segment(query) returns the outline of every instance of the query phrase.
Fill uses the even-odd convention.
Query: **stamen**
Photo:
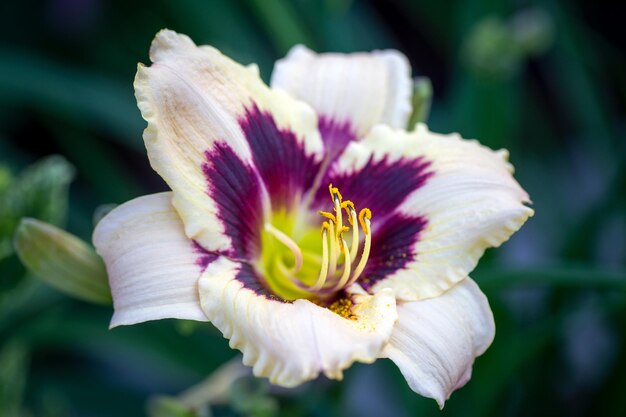
[[[274,236],[278,240],[290,249],[294,257],[294,264],[292,273],[294,274],[300,271],[302,264],[302,254],[301,250],[297,244],[288,236],[284,233],[269,223],[265,223],[265,230]]]
[[[334,205],[334,210],[336,214],[337,232],[337,240],[341,239],[341,234],[343,231],[343,225],[341,205],[342,201],[342,197],[339,191],[336,187],[332,187],[332,184],[329,184],[329,189]]]
[[[342,226],[341,230],[337,230],[337,235],[338,243],[341,243],[341,240],[343,240],[343,233],[348,231],[350,230],[349,227],[345,226]],[[347,245],[344,249],[344,245],[340,245],[339,248],[340,250],[340,254],[341,252],[342,254],[347,247]]]
[[[367,208],[363,208],[359,213],[359,222],[364,231],[366,235],[369,233],[369,224],[370,224],[369,220],[371,220],[371,211]],[[365,222],[366,218],[368,220],[367,225]]]
[[[328,276],[333,277],[336,271],[337,263],[339,255],[337,240],[335,237],[335,225],[332,221],[329,224],[329,232],[330,250],[329,267]]]
[[[343,200],[342,196],[337,187],[333,187],[331,182],[331,184],[329,184],[329,189],[331,196],[331,198],[334,202],[335,197],[338,197],[341,203]]]
[[[361,210],[359,214],[359,221],[363,230],[365,234],[365,239],[363,251],[360,258],[359,262],[354,271],[354,273],[348,284],[352,284],[359,278],[365,267],[370,254],[371,244],[371,238],[372,236],[370,227],[371,225],[370,218],[371,220],[371,211],[366,208]]]
[[[336,223],[336,218],[332,213],[324,211],[318,211],[319,214],[324,217],[328,219],[332,222]]]
[[[319,214],[327,219],[322,225],[322,264],[318,278],[313,286],[308,287],[309,291],[316,293],[318,297],[328,297],[340,290],[356,282],[364,270],[370,254],[372,237],[371,228],[371,211],[367,208],[362,209],[358,214],[353,202],[349,200],[344,201],[338,189],[330,184],[329,190],[333,203],[334,213],[330,212],[320,211]],[[343,210],[345,210],[348,223],[352,228],[352,237],[350,247],[342,235],[351,228],[343,224]],[[359,225],[365,235],[363,249],[360,258],[357,262],[360,246],[360,238]],[[343,270],[340,276],[336,276],[340,259],[343,264]],[[352,263],[356,262],[356,267],[354,269]]]
[[[351,217],[351,213],[352,211],[356,211],[353,202],[349,200],[346,200],[341,203],[341,208],[345,209],[348,216],[348,220],[350,225],[354,225],[353,220]]]
[[[356,211],[352,202],[347,200],[342,203],[342,207],[347,211],[349,223],[353,226],[352,231],[352,241],[350,247],[350,259],[355,260],[357,255],[359,244],[359,231],[357,223],[357,216]]]
[[[344,270],[342,275],[340,279],[336,284],[330,291],[335,292],[343,288],[348,282],[350,276],[351,270],[351,260],[348,249],[347,244],[343,238],[341,240],[344,251],[345,257],[344,266]]]
[[[316,292],[323,288],[326,281],[328,274],[329,259],[328,252],[328,242],[327,233],[330,228],[329,222],[324,222],[322,226],[322,263],[317,281],[310,290]]]

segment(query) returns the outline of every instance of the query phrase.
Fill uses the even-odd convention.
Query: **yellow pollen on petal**
[[[352,320],[356,320],[356,316],[352,313],[353,302],[348,298],[340,298],[332,303],[328,308],[333,312],[344,318]]]

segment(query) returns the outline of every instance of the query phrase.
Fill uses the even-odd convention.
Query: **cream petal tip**
[[[402,303],[398,305],[399,318],[388,344],[385,348],[383,355],[391,359],[398,367],[413,391],[426,397],[435,399],[441,409],[452,393],[466,384],[471,377],[472,368],[475,358],[481,355],[491,344],[495,335],[495,326],[492,313],[486,298],[479,288],[470,278],[466,279],[439,297],[421,301]]]
[[[196,47],[195,43],[187,36],[168,29],[161,29],[155,36],[151,44],[149,54],[151,61],[155,63],[164,58],[168,54],[174,51],[190,50]]]
[[[279,163],[297,165],[292,161],[281,160],[296,155],[301,162],[313,165],[306,170],[311,172],[323,157],[324,147],[317,128],[317,118],[311,108],[287,95],[272,91],[259,79],[257,66],[242,66],[209,46],[197,46],[186,36],[164,29],[155,36],[150,53],[153,64],[149,67],[139,66],[135,80],[135,92],[139,108],[148,124],[143,135],[151,166],[165,181],[174,192],[174,204],[184,224],[187,237],[196,241],[210,252],[232,252],[242,245],[241,241],[235,240],[222,219],[226,212],[232,212],[238,198],[247,198],[248,205],[238,207],[235,216],[239,219],[254,217],[268,208],[266,194],[278,194],[285,188],[275,187],[271,190],[268,184],[286,184],[272,177],[279,174],[269,168]],[[290,203],[303,194],[309,176],[297,174],[304,179],[288,189],[291,196]],[[226,183],[234,178],[243,195],[228,199],[223,196],[234,188]],[[245,239],[255,239],[254,233],[249,233]],[[272,155],[272,161],[265,161],[266,155]],[[252,258],[252,253],[246,253],[245,259]],[[269,136],[277,140],[266,140]]]

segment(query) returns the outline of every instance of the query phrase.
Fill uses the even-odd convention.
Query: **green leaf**
[[[25,387],[29,357],[25,347],[20,342],[11,341],[2,347],[0,351],[0,415],[7,417],[17,417],[22,415],[20,411]]]
[[[34,219],[22,219],[15,236],[15,248],[21,260],[28,269],[48,284],[69,295],[83,300],[101,304],[111,304],[111,296],[108,284],[106,270],[103,262],[92,247],[77,237],[54,226]]]
[[[12,242],[14,232],[19,222],[22,217],[33,217],[57,225],[63,225],[67,212],[68,192],[70,183],[74,176],[74,168],[63,158],[59,156],[50,156],[25,169],[15,180],[5,179],[4,182],[9,184],[2,187],[3,175],[6,179],[9,174],[0,174],[0,259],[13,253]]]

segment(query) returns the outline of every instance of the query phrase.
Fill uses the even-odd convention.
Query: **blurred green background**
[[[11,244],[19,218],[26,215],[57,224],[89,242],[96,208],[166,188],[149,167],[141,137],[144,123],[135,105],[132,86],[137,61],[147,62],[148,45],[156,32],[164,26],[188,34],[198,43],[212,44],[242,63],[257,62],[267,81],[274,62],[298,42],[318,51],[353,51],[396,47],[410,58],[415,75],[430,77],[434,93],[429,123],[432,130],[474,137],[493,148],[508,147],[517,177],[533,198],[536,216],[502,248],[488,252],[473,275],[490,299],[498,330],[494,344],[476,363],[472,380],[439,411],[435,402],[412,393],[393,364],[382,360],[370,366],[355,365],[341,383],[320,380],[295,390],[270,390],[263,382],[248,381],[230,389],[224,401],[211,409],[214,416],[557,416],[626,416],[626,388],[626,60],[622,18],[604,2],[552,0],[538,1],[461,0],[444,2],[399,0],[378,1],[314,0],[153,1],[51,0],[1,3],[0,17],[0,416],[141,416],[150,402],[152,415],[187,415],[154,398],[176,394],[199,382],[235,354],[212,326],[166,320],[107,331],[111,310],[69,298],[33,277],[20,263]]]

